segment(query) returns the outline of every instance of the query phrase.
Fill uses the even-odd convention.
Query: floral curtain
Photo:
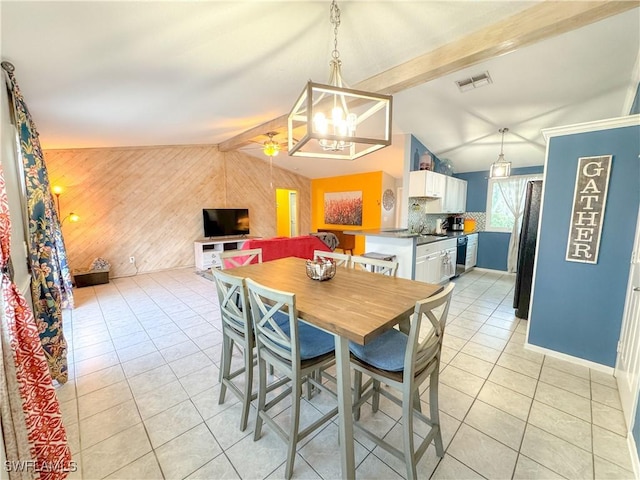
[[[5,71],[18,132],[26,189],[28,217],[28,235],[29,257],[32,279],[31,284],[34,312],[42,345],[52,378],[63,384],[68,380],[66,352],[67,347],[62,328],[62,308],[73,308],[73,297],[70,273],[59,220],[51,192],[46,167],[35,124],[28,110],[13,73],[13,65],[2,61],[2,67]]]
[[[10,243],[11,227],[8,202],[2,167],[0,163],[0,280],[1,284],[0,339],[0,390],[2,401],[0,405],[0,417],[8,462],[2,466],[11,479],[39,478],[49,480],[64,479],[73,467],[62,417],[46,359],[42,348],[37,326],[33,313],[10,277]]]

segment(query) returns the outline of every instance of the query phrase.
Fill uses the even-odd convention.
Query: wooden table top
[[[228,274],[250,278],[259,283],[274,289],[295,293],[298,316],[308,322],[333,333],[340,335],[360,344],[365,344],[393,326],[413,311],[416,301],[430,296],[442,290],[443,286],[339,267],[333,279],[321,282],[310,279],[306,276],[305,260],[292,257],[240,267],[226,271]]]

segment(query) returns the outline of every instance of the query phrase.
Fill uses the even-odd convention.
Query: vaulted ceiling
[[[307,80],[328,81],[328,64],[333,46],[333,31],[329,21],[329,1],[235,1],[185,2],[40,2],[4,1],[0,4],[2,58],[15,64],[17,78],[39,130],[44,148],[59,148],[230,143],[243,132],[288,113]],[[393,134],[411,133],[440,157],[449,159],[457,172],[486,170],[499,154],[501,126],[511,129],[505,138],[504,155],[517,166],[542,165],[544,158],[543,128],[626,115],[639,81],[640,10],[637,2],[598,2],[613,11],[596,15],[594,21],[576,18],[571,25],[544,27],[536,38],[519,35],[538,20],[531,10],[541,2],[489,1],[342,1],[338,39],[345,80],[352,86],[375,80],[376,75],[427,55],[419,67],[432,76],[394,90]],[[275,159],[278,165],[312,178],[378,170],[400,177],[403,166],[392,160],[397,144],[374,155],[351,162],[294,158],[281,154]],[[494,83],[462,93],[454,81],[488,71]],[[258,144],[266,131],[254,130],[249,140],[231,145],[264,159]],[[484,42],[495,47],[480,57],[464,60],[464,54],[446,46],[463,45],[465,50]],[[433,67],[438,59],[428,54],[438,50],[448,52],[451,67],[440,69]],[[481,42],[470,40],[470,35],[484,28]],[[420,77],[403,70],[399,75]]]

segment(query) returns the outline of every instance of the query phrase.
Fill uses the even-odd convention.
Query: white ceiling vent
[[[488,71],[484,72],[471,77],[459,80],[455,82],[461,92],[463,92],[491,84],[492,80],[490,76]]]

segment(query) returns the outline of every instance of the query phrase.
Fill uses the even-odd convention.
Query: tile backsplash
[[[423,198],[411,198],[409,203],[408,226],[409,230],[413,232],[422,232],[431,233],[435,232],[438,219],[446,220],[449,214],[427,214],[424,212],[427,199]],[[476,220],[476,231],[482,231],[485,229],[486,217],[486,212],[467,212],[462,216]]]

